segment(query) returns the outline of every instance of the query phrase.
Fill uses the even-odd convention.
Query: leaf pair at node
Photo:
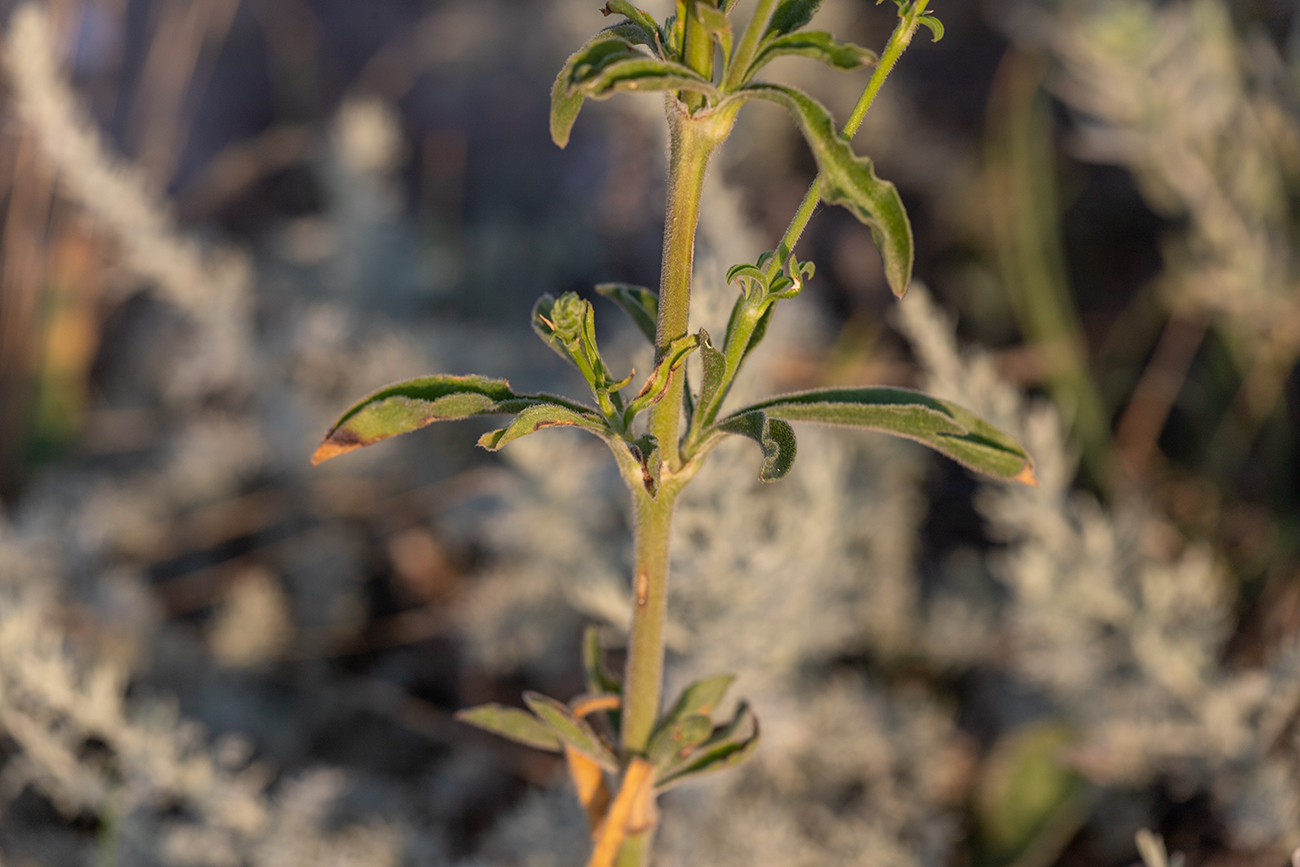
[[[661,792],[692,779],[736,766],[752,756],[759,743],[760,731],[757,719],[745,702],[741,701],[730,720],[720,725],[714,725],[712,715],[734,681],[733,675],[718,675],[693,683],[684,690],[670,713],[659,723],[648,746],[647,758],[656,768],[655,783],[657,791]]]
[[[585,98],[604,99],[620,91],[666,91],[695,93],[704,97],[704,107],[714,107],[729,94],[744,88],[765,65],[781,56],[802,56],[816,59],[836,69],[854,70],[876,62],[877,56],[870,50],[836,39],[826,31],[801,31],[811,20],[822,0],[786,0],[777,7],[752,56],[738,59],[728,15],[735,0],[725,0],[718,6],[708,0],[690,3],[678,1],[678,12],[659,25],[650,14],[623,0],[610,0],[603,9],[605,15],[620,14],[625,19],[600,31],[567,60],[552,88],[551,134],[557,144],[564,147]],[[708,40],[719,45],[723,62],[717,82],[686,65],[684,37],[687,15],[693,15],[692,26],[704,29]],[[744,62],[744,69],[732,69],[735,61]]]
[[[549,752],[576,752],[606,773],[618,774],[633,757],[621,756],[617,746],[620,718],[621,684],[604,670],[596,628],[589,627],[584,637],[583,656],[589,692],[566,703],[531,691],[523,694],[527,710],[493,703],[458,712],[457,719],[519,743]],[[759,732],[756,718],[743,701],[729,722],[716,726],[711,717],[734,681],[733,675],[720,675],[700,680],[685,688],[672,709],[657,725],[643,758],[654,767],[654,791],[662,791],[694,777],[731,767],[749,757],[757,747]],[[583,718],[601,713],[613,737],[608,739]]]

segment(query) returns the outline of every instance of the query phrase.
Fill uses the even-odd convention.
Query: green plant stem
[[[698,121],[685,115],[671,99],[669,103],[670,147],[668,195],[659,299],[659,314],[656,339],[656,363],[664,356],[673,341],[687,333],[695,236],[699,215],[700,196],[708,160],[718,141],[710,128],[715,124]],[[649,430],[657,439],[664,462],[671,471],[678,471],[681,466],[678,442],[685,376],[679,372],[674,374],[667,392],[651,412]]]
[[[663,637],[666,611],[669,539],[672,515],[677,492],[675,487],[664,486],[656,499],[651,499],[643,489],[635,492],[635,535],[634,614],[624,684],[624,702],[621,727],[621,741],[626,752],[644,755],[657,719],[661,693],[664,651]]]
[[[615,862],[615,867],[641,867],[648,862],[655,829],[651,829],[641,833],[628,836],[621,846]]]
[[[644,753],[658,716],[663,665],[663,633],[666,605],[669,531],[673,506],[680,484],[672,475],[680,470],[679,437],[684,377],[679,368],[665,394],[651,411],[649,429],[657,439],[664,466],[658,498],[653,500],[640,484],[630,485],[635,504],[635,605],[624,688],[622,743],[628,753]],[[731,126],[727,118],[692,118],[671,98],[668,107],[671,138],[668,195],[656,341],[656,360],[662,358],[674,340],[687,334],[695,234],[698,222],[700,198],[709,157]]]

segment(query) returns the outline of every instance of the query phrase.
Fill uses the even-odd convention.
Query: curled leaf
[[[788,423],[765,413],[760,409],[751,409],[732,416],[718,423],[714,429],[719,432],[746,436],[756,442],[762,449],[764,460],[759,479],[766,482],[779,480],[789,473],[795,459],[797,444],[794,432]]]
[[[932,42],[938,42],[944,37],[944,27],[941,21],[935,16],[927,15],[919,18],[918,23],[925,26],[931,30],[932,34]]]
[[[649,34],[658,34],[658,26],[653,17],[648,13],[633,5],[625,0],[608,0],[602,11],[604,15],[619,14],[624,15],[628,20]]]

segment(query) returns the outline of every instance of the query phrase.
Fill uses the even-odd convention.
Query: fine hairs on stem
[[[1037,485],[1030,456],[1016,441],[958,404],[896,387],[828,388],[772,397],[724,412],[732,385],[746,358],[764,339],[779,301],[796,297],[815,270],[792,253],[819,201],[843,206],[870,228],[890,288],[901,298],[912,278],[913,244],[910,223],[896,187],[878,177],[871,161],[854,153],[850,141],[894,66],[921,26],[940,39],[944,28],[927,10],[928,0],[895,0],[898,22],[881,54],[806,28],[820,4],[817,0],[759,0],[737,41],[729,18],[735,0],[678,0],[675,14],[661,23],[626,0],[609,0],[603,12],[622,18],[599,32],[569,58],[552,88],[551,137],[563,148],[585,100],[606,98],[620,91],[662,91],[669,130],[668,196],[659,291],[613,282],[596,288],[623,309],[654,347],[654,368],[631,397],[631,375],[619,379],[597,348],[594,305],[574,293],[542,296],[533,308],[533,330],[586,379],[595,406],[554,395],[516,393],[505,380],[440,374],[394,384],[359,401],[338,419],[312,457],[314,464],[437,421],[484,415],[511,416],[506,426],[484,435],[478,443],[491,451],[549,426],[577,426],[609,446],[632,500],[634,521],[633,608],[625,671],[621,679],[605,669],[598,634],[589,630],[583,648],[588,690],[568,703],[536,693],[524,694],[525,709],[492,703],[460,712],[459,719],[536,748],[563,753],[592,832],[589,867],[636,867],[647,863],[659,821],[658,794],[683,782],[737,765],[754,754],[761,728],[753,710],[742,700],[729,720],[713,719],[735,677],[720,673],[689,684],[670,706],[662,702],[670,537],[676,501],[718,445],[733,434],[755,441],[762,453],[761,480],[772,483],[788,475],[796,455],[795,421],[881,431],[921,442],[966,466],[1003,481]],[[730,134],[740,108],[756,99],[786,108],[812,150],[819,172],[776,249],[731,267],[726,278],[740,290],[719,343],[703,329],[691,334],[689,319],[696,231],[708,162]],[[842,129],[820,103],[799,89],[755,78],[772,59],[801,55],[845,71],[873,67],[868,83]],[[684,362],[698,353],[702,374],[698,390],[688,384]]]

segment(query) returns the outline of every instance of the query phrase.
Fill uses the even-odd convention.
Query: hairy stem
[[[635,569],[633,586],[635,603],[624,683],[624,702],[621,727],[622,746],[629,754],[644,754],[657,719],[662,683],[664,648],[663,636],[666,612],[669,539],[672,515],[676,497],[676,489],[665,486],[653,501],[643,489],[635,493]]]
[[[657,439],[664,466],[658,498],[653,500],[641,485],[631,485],[636,508],[635,583],[636,602],[625,677],[622,740],[626,752],[640,754],[645,750],[657,719],[663,666],[663,632],[666,604],[669,531],[673,505],[682,482],[673,477],[681,468],[679,433],[685,376],[678,369],[666,393],[651,410],[649,430]],[[673,341],[687,333],[694,248],[701,193],[709,156],[731,127],[727,118],[692,118],[678,102],[669,98],[668,115],[671,134],[668,196],[656,341],[656,360],[663,357]]]
[[[657,721],[662,689],[670,530],[676,497],[692,473],[684,473],[678,447],[685,377],[681,370],[673,375],[668,390],[651,411],[649,430],[657,438],[663,464],[660,487],[654,499],[634,477],[629,484],[635,507],[635,533],[634,612],[624,681],[621,738],[626,755],[644,755]],[[668,195],[656,341],[656,361],[662,358],[674,340],[687,334],[695,236],[704,177],[710,155],[729,132],[736,112],[688,114],[685,106],[669,96],[667,111],[671,135]],[[617,863],[621,867],[638,867],[647,862],[654,827],[632,834],[621,848]]]
[[[686,115],[675,101],[670,100],[668,107],[670,131],[670,150],[667,211],[665,224],[656,343],[656,361],[662,358],[673,341],[687,333],[695,236],[699,215],[700,196],[709,157],[719,141],[715,134],[716,121],[700,121]],[[675,472],[681,468],[678,441],[684,377],[680,372],[674,374],[667,392],[651,412],[649,430],[657,438],[663,459],[668,469]]]

